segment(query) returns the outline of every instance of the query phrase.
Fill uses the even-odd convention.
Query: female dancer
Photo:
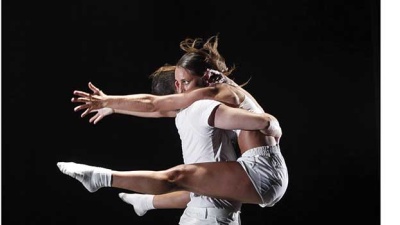
[[[230,105],[239,105],[244,109],[257,112],[256,114],[240,112],[236,110],[227,109],[223,104],[219,105],[214,114],[213,126],[224,129],[241,129],[239,137],[239,145],[242,154],[236,162],[219,162],[196,164],[180,165],[164,171],[142,171],[120,172],[78,164],[58,163],[61,171],[80,180],[90,191],[94,191],[101,187],[108,186],[122,188],[142,193],[159,194],[170,192],[176,190],[185,190],[209,196],[236,200],[245,203],[254,203],[263,206],[272,206],[281,199],[287,188],[288,178],[286,166],[278,144],[282,133],[278,121],[272,115],[265,113],[250,94],[227,77],[232,70],[228,70],[223,59],[216,50],[217,44],[217,37],[209,39],[199,50],[195,47],[199,40],[186,39],[180,46],[187,52],[177,63],[175,68],[175,87],[179,94],[163,96],[143,94],[124,96],[112,96],[106,95],[90,83],[89,87],[93,90],[93,94],[77,91],[73,93],[79,97],[73,98],[73,102],[85,103],[75,108],[76,111],[85,109],[84,115],[103,108],[112,108],[114,112],[148,117],[175,116],[192,102],[202,98],[214,98]],[[238,114],[237,120],[229,120],[219,115],[225,115],[223,111],[230,111]],[[95,117],[90,120],[96,124],[102,117]],[[199,87],[210,85],[204,89]]]

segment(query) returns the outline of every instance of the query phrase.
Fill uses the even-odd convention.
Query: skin
[[[224,129],[241,129],[242,131],[239,137],[240,146],[242,153],[248,149],[261,146],[278,144],[281,134],[280,126],[271,128],[271,122],[277,121],[275,117],[267,113],[257,114],[240,109],[227,106],[238,106],[243,99],[246,91],[239,87],[235,87],[225,84],[219,84],[212,87],[203,88],[199,86],[200,78],[192,75],[183,68],[177,67],[175,71],[175,86],[178,94],[166,96],[157,96],[146,94],[140,94],[125,96],[108,96],[89,82],[89,87],[94,94],[78,91],[73,92],[79,97],[73,98],[72,102],[86,103],[76,107],[75,111],[84,110],[83,117],[94,111],[99,112],[89,121],[96,123],[103,118],[99,113],[105,107],[113,108],[113,112],[145,117],[175,117],[178,109],[187,107],[194,101],[205,98],[214,99],[226,103],[219,106],[209,121],[209,125]],[[260,199],[247,175],[239,163],[235,162],[215,162],[211,163],[201,163],[177,166],[164,171],[133,171],[127,172],[117,171],[113,172],[113,187],[121,188],[141,193],[158,194],[163,194],[181,190],[193,192],[213,197],[250,203],[259,204]],[[167,199],[168,195],[160,195],[158,200],[154,200],[156,209],[158,203]],[[182,207],[182,201],[174,205]],[[160,209],[166,205],[159,204]]]
[[[75,111],[85,110],[81,115],[82,118],[93,112],[97,112],[97,114],[91,118],[89,122],[97,123],[104,117],[113,113],[117,113],[143,117],[151,117],[155,118],[162,117],[175,117],[179,109],[187,107],[195,101],[202,99],[213,99],[233,107],[238,107],[243,100],[245,94],[254,99],[249,93],[239,86],[233,86],[226,84],[220,84],[210,87],[202,87],[198,85],[201,78],[192,75],[184,68],[177,67],[175,73],[175,86],[178,94],[159,96],[149,94],[117,95],[106,95],[99,89],[89,82],[89,87],[93,92],[93,94],[76,90],[73,94],[80,97],[74,97],[71,101],[77,103],[84,103],[74,108]],[[264,134],[262,137],[267,137],[267,145],[277,145],[282,134],[279,125],[276,128],[274,127],[259,130]],[[278,122],[274,116],[264,113],[269,117],[272,122]],[[250,149],[252,144],[248,143],[240,149]],[[245,130],[255,130],[251,125],[242,129]],[[233,127],[238,125],[229,120]],[[222,119],[216,122],[227,121]]]
[[[172,209],[176,208],[181,209],[186,208],[186,207],[190,200],[190,197],[189,192],[185,191],[174,191],[176,192],[171,192],[166,194],[156,195],[154,196],[153,201],[153,206],[157,209]]]

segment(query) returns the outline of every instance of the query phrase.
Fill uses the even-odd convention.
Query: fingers
[[[94,125],[98,123],[104,116],[99,113],[96,114],[92,117],[90,118],[89,122],[94,124]]]
[[[94,98],[87,97],[77,98],[78,97],[73,97],[71,100],[71,102],[80,103],[87,103],[92,102],[90,101]]]
[[[85,117],[87,115],[91,112],[90,108],[88,108],[81,114],[81,118]]]
[[[73,94],[77,96],[71,98],[71,102],[78,103],[86,103],[75,107],[74,110],[75,112],[83,110],[85,111],[81,114],[81,118],[82,118],[93,112],[97,112],[97,110],[93,101],[94,100],[99,100],[98,97],[103,94],[100,89],[99,89],[90,82],[88,84],[89,89],[94,92],[92,93],[94,94],[90,94],[86,92],[77,90],[73,90]],[[100,121],[103,117],[100,113],[98,113],[91,118],[90,118],[89,122],[95,124]]]
[[[94,122],[96,119],[98,115],[98,113],[96,114],[89,119],[89,123],[97,124],[95,123],[97,122]]]
[[[82,97],[88,97],[91,95],[89,93],[77,90],[76,90],[72,93],[75,95]]]
[[[83,105],[76,106],[74,109],[75,112],[78,111],[85,109],[87,109],[91,106],[88,104],[81,104]]]
[[[100,91],[100,89],[99,89],[90,82],[89,83],[88,85],[91,90],[95,93],[99,93]]]
[[[95,119],[94,124],[96,124],[101,120],[102,120],[103,117],[104,116],[100,115]]]

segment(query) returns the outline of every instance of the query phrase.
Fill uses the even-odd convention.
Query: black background
[[[278,118],[285,133],[280,144],[289,169],[289,187],[283,199],[274,208],[261,208],[256,205],[244,205],[242,209],[242,224],[378,224],[380,220],[380,25],[380,2],[371,0],[361,1],[330,0],[262,1],[28,1],[2,1],[2,223],[8,224],[177,224],[182,210],[152,210],[142,217],[137,216],[130,206],[118,198],[119,189],[103,189],[91,194],[78,182],[60,172],[55,164],[59,161],[73,161],[120,170],[148,169],[155,170],[164,169],[182,163],[180,143],[173,119],[146,119],[113,114],[94,126],[73,110],[75,105],[70,102],[73,90],[89,90],[86,85],[90,80],[107,94],[147,93],[150,89],[150,81],[147,76],[164,63],[174,64],[182,53],[178,46],[180,41],[187,37],[207,38],[218,33],[220,38],[219,49],[229,65],[236,65],[235,80],[240,83],[252,78],[246,87],[266,110]]]

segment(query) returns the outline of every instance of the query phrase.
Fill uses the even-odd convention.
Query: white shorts
[[[237,161],[240,163],[245,170],[262,200],[262,204],[258,204],[262,207],[271,207],[280,200],[286,191],[288,184],[288,173],[285,161],[280,151],[279,145],[274,146],[264,146],[255,148],[248,150],[239,157]]]
[[[240,211],[235,211],[224,209],[210,208],[187,207],[184,211],[179,221],[179,225],[241,225],[240,218]]]

